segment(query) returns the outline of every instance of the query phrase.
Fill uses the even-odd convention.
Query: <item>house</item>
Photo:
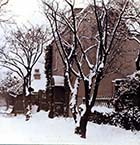
[[[103,79],[100,84],[96,103],[100,102],[105,102],[112,98],[114,89],[112,81],[113,80],[118,78],[122,78],[130,74],[136,70],[135,61],[135,59],[137,55],[138,50],[140,50],[140,47],[138,43],[134,40],[133,40],[126,39],[121,41],[117,42],[115,49],[117,50],[119,47],[119,52],[115,57],[114,61],[109,63],[112,63],[111,67],[110,67],[108,72]],[[78,14],[78,18],[82,15],[88,11],[89,11],[83,21],[81,22],[80,27],[78,33],[81,36],[81,40],[84,48],[89,47],[90,45],[95,43],[95,40],[93,40],[93,35],[94,37],[97,31],[95,17],[92,12],[91,14],[90,11],[90,7],[85,8],[87,9],[76,9],[76,14]],[[58,76],[63,77],[64,75],[64,66],[62,60],[55,43],[53,41],[49,49],[50,50],[46,50],[46,55],[48,55],[48,51],[50,51],[49,56],[50,54],[49,63],[50,67],[47,67],[46,72],[50,69],[50,75],[47,76],[49,77]],[[67,28],[62,34],[63,37],[69,42],[72,40],[70,31]],[[79,100],[83,100],[82,99],[84,92],[82,85],[80,87],[80,92],[78,95]],[[89,54],[92,60],[95,61],[95,56],[96,50],[95,53],[93,52]],[[113,18],[114,18],[116,13],[110,13],[112,19]],[[91,39],[86,39],[82,38],[82,36],[87,36]],[[59,94],[60,93],[56,93],[53,102],[57,98],[57,94]],[[62,90],[57,91],[62,93]],[[64,82],[64,89],[66,84]],[[71,76],[71,79],[73,79],[73,76]],[[86,70],[86,64],[85,67],[85,72]],[[54,87],[56,86],[53,82]],[[64,92],[68,94],[70,93],[66,92]],[[49,96],[51,97],[53,93]],[[111,71],[111,69],[113,70],[115,71]],[[51,86],[52,84],[51,85],[52,82],[50,82]],[[48,84],[49,86],[49,81]]]

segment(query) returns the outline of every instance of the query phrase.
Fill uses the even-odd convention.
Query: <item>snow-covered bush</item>
[[[113,100],[113,104],[116,112],[121,112],[119,113],[121,116],[121,120],[120,124],[126,129],[129,129],[134,130],[132,129],[140,130],[140,95],[140,71],[136,71],[131,75],[128,76],[124,79],[115,80],[115,92]]]
[[[138,71],[132,74],[133,75],[128,76],[124,79],[115,80],[115,94],[113,100],[114,101],[112,101],[116,111],[120,111],[127,110],[136,106],[140,109],[140,71]]]
[[[120,112],[105,113],[94,111],[90,116],[89,122],[90,121],[91,121],[98,124],[109,124],[115,126],[117,126],[123,128],[127,130],[136,130],[140,131],[140,112],[138,107],[134,107],[129,110],[127,110]]]
[[[115,112],[109,113],[103,113],[95,111],[91,114],[90,119],[90,121],[93,121],[94,123],[103,124],[108,124],[121,127],[128,130],[140,130],[140,71],[137,71],[123,79],[117,79],[114,81],[115,87],[115,92],[114,97],[112,101],[112,103],[115,109]]]
[[[0,85],[0,91],[3,92],[5,91],[6,93],[9,89],[10,88],[15,85],[19,83],[19,79],[13,75],[13,73],[8,71],[2,79],[1,78]]]

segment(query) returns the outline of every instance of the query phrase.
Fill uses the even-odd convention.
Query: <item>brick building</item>
[[[107,100],[113,96],[113,85],[112,80],[119,78],[122,78],[130,74],[136,70],[135,65],[135,59],[137,55],[138,50],[140,50],[140,47],[138,43],[134,40],[124,39],[124,40],[117,42],[116,46],[112,49],[118,49],[119,47],[119,53],[116,54],[111,66],[108,70],[105,76],[101,82],[100,85],[98,93],[97,101],[107,99]],[[85,8],[87,9],[77,9],[75,10],[77,15],[79,15],[77,19],[81,19],[80,18],[84,13],[88,13],[80,25],[79,32],[78,30],[78,35],[80,36],[84,48],[86,48],[90,46],[91,45],[95,44],[95,40],[93,38],[95,35],[97,31],[97,26],[95,18],[95,16],[91,10],[90,12],[90,7]],[[64,76],[64,67],[63,63],[56,46],[55,43],[52,43],[52,76]],[[62,38],[63,36],[69,43],[72,39],[71,34],[67,28],[62,34]],[[96,49],[93,53],[89,52],[89,55],[92,61],[95,61],[96,53]],[[81,84],[80,89],[80,91],[78,95],[79,98],[83,98],[84,90]],[[111,13],[110,11],[111,18],[110,16],[110,21],[114,21],[116,13]],[[85,72],[88,69],[85,64],[84,68]],[[89,40],[84,38],[88,36]],[[73,76],[71,76],[71,79],[73,79]]]

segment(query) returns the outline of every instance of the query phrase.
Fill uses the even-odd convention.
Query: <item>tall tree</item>
[[[91,112],[92,107],[94,106],[98,91],[100,83],[103,78],[108,67],[110,67],[109,63],[113,60],[116,55],[113,50],[118,50],[119,46],[122,42],[127,29],[122,19],[126,11],[128,4],[128,0],[124,2],[121,9],[114,7],[112,3],[106,3],[102,0],[99,4],[94,0],[93,1],[92,5],[85,9],[75,9],[74,5],[74,1],[63,0],[69,9],[65,12],[60,9],[58,4],[55,0],[50,4],[43,0],[44,10],[46,16],[50,24],[52,31],[54,42],[61,57],[65,68],[64,70],[64,74],[67,79],[71,93],[70,107],[76,124],[75,134],[76,133],[80,134],[82,138],[86,138],[86,129],[88,121],[89,116]],[[83,83],[85,95],[84,93],[82,97],[85,97],[85,106],[82,113],[79,111],[78,100],[79,86]],[[71,81],[72,74],[74,79]],[[85,27],[89,29],[84,30]]]

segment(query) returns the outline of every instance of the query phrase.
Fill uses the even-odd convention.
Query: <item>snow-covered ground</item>
[[[104,106],[94,106],[91,111],[94,112],[95,110],[99,112],[110,113],[114,111],[116,111],[112,108],[108,108]]]
[[[89,145],[140,145],[140,132],[135,132],[127,131],[123,129],[107,125],[99,125],[89,122],[88,127],[87,135],[87,139],[83,139],[78,136],[78,135],[74,134],[74,122],[72,118],[64,118],[60,117],[60,118],[49,119],[48,117],[48,113],[43,111],[38,112],[40,113],[34,113],[29,121],[25,121],[25,116],[23,115],[13,116],[9,116],[4,114],[0,114],[0,144],[53,144],[76,144],[80,145],[84,144]]]

